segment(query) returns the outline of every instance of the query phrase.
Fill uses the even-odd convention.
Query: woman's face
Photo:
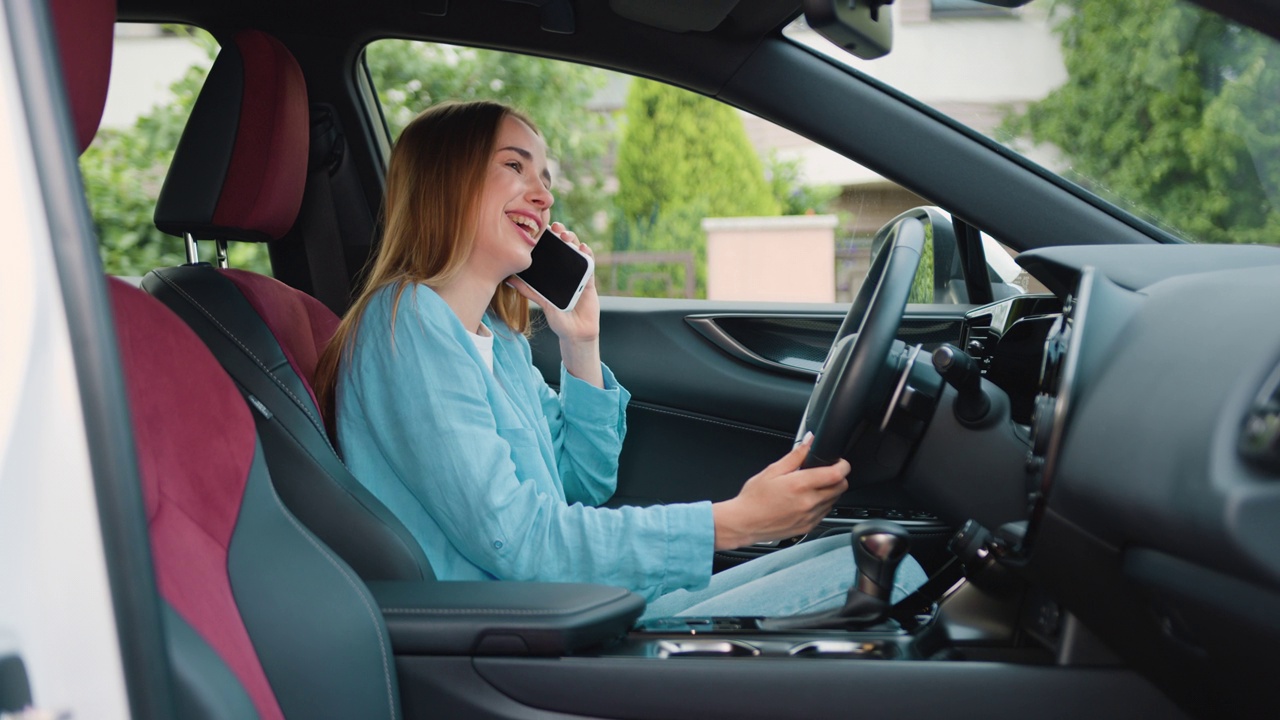
[[[511,275],[527,268],[531,261],[531,252],[542,232],[550,224],[550,209],[554,199],[550,191],[551,179],[547,161],[545,143],[528,125],[508,115],[500,124],[478,207],[477,232],[472,252],[467,262],[467,267],[495,286]]]

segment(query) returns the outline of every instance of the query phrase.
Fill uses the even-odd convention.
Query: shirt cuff
[[[612,371],[605,365],[601,366],[604,382],[604,388],[598,388],[574,376],[566,370],[562,363],[561,367],[560,390],[561,402],[568,416],[570,406],[574,420],[588,422],[594,425],[604,427],[614,426],[621,432],[625,425],[625,410],[630,398],[630,393],[618,383]]]
[[[712,575],[714,551],[714,521],[711,502],[705,501],[695,503],[666,505],[668,529],[666,548],[666,571],[661,595],[677,589],[698,590],[708,586]]]

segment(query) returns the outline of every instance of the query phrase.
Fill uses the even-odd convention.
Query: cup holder
[[[695,639],[697,640],[661,640],[656,643],[656,655],[661,658],[684,657],[753,657],[761,655],[759,649],[744,642],[729,640]]]
[[[892,645],[881,642],[866,641],[818,640],[800,644],[793,647],[789,654],[794,657],[805,658],[890,659],[896,655],[896,648]]]

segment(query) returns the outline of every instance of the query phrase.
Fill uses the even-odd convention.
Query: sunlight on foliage
[[[1163,0],[1058,0],[1054,7],[1069,77],[1066,84],[1005,123],[1004,132],[1058,147],[1072,164],[1067,176],[1087,188],[1189,238],[1206,242],[1280,242],[1280,106],[1280,50],[1272,40],[1192,5]]]

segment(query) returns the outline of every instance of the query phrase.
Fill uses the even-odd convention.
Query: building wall
[[[163,33],[159,26],[126,24],[118,26],[113,53],[109,92],[101,123],[102,127],[126,127],[155,105],[169,102],[172,96],[168,88],[183,75],[187,68],[197,64],[208,67],[211,63],[206,53],[188,39]]]

